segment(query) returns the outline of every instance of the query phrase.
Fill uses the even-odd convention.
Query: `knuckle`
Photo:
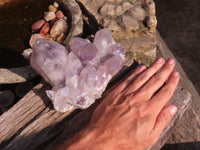
[[[138,104],[137,106],[137,110],[135,114],[136,114],[136,118],[139,120],[146,120],[147,121],[149,117],[149,111],[148,107],[145,106],[145,104]]]
[[[140,81],[142,81],[147,79],[148,78],[148,74],[147,73],[143,73],[135,80]]]
[[[139,90],[141,91],[136,91],[138,92],[134,93],[134,95],[132,95],[132,101],[136,102],[141,101],[143,101],[145,98],[145,92],[143,90]]]
[[[162,89],[162,92],[166,94],[164,95],[168,95],[170,98],[171,96],[173,93],[173,92],[172,88],[164,86]]]
[[[163,113],[156,119],[158,119],[160,123],[161,122],[165,125],[163,126],[167,126],[168,125],[170,116],[169,117],[168,113]]]
[[[159,81],[163,80],[162,79],[162,77],[158,74],[157,74],[153,76],[152,79],[154,82]]]
[[[151,68],[150,66],[151,72],[157,72],[159,70],[160,66],[158,64],[154,64]]]
[[[136,115],[137,120],[141,120],[144,116],[144,113],[140,111],[138,111],[137,110]]]
[[[151,104],[150,106],[148,102],[144,107],[143,110],[144,112],[150,115],[152,114],[149,112],[152,112],[152,109]]]
[[[134,94],[134,97],[139,98],[143,98],[145,95],[145,91],[144,90],[140,90]]]
[[[130,89],[132,91],[136,91],[138,87],[136,84],[133,84]]]
[[[142,101],[145,100],[145,101],[149,99],[150,98],[150,94],[151,92],[149,91],[152,91],[150,86],[145,86],[141,88],[137,93],[136,97]]]

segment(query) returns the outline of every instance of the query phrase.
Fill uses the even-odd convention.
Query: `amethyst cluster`
[[[71,45],[64,46],[56,42],[41,38],[37,39],[33,47],[33,51],[30,62],[32,66],[46,81],[52,85],[52,90],[47,90],[46,92],[48,96],[52,101],[55,109],[61,112],[65,112],[74,108],[78,108],[83,109],[88,108],[96,99],[100,98],[108,83],[113,75],[119,71],[123,67],[124,54],[124,50],[121,45],[116,43],[112,37],[112,33],[107,29],[102,29],[96,33],[93,43],[86,39],[79,38],[75,38],[72,40]]]

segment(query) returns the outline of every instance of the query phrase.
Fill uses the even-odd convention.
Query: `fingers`
[[[153,109],[155,114],[157,117],[157,115],[161,110],[167,103],[171,98],[172,97],[175,90],[178,84],[180,76],[178,72],[173,72],[168,79],[167,83],[159,90],[159,92],[154,95],[149,102],[150,107],[152,107],[152,111]]]
[[[130,94],[135,91],[137,90],[151,78],[163,65],[165,61],[163,58],[158,58],[154,63],[139,76],[138,75],[137,79],[134,80],[128,88],[126,92],[124,93],[126,94]]]
[[[138,91],[138,92],[143,91],[145,91],[145,95],[144,100],[149,100],[156,91],[160,89],[160,88],[168,78],[171,73],[173,70],[175,65],[175,61],[172,59],[168,59],[167,61],[160,71],[158,72],[147,81]]]
[[[169,105],[169,106],[164,107],[159,114],[156,119],[156,121],[153,129],[152,132],[153,135],[158,138],[159,136],[167,125],[168,125],[170,121],[177,111],[177,107],[173,105]]]
[[[116,90],[119,92],[123,91],[125,88],[126,90],[126,88],[129,84],[133,82],[133,80],[137,78],[140,74],[146,70],[146,66],[142,65],[140,66],[129,76],[128,77],[128,78],[119,85]]]

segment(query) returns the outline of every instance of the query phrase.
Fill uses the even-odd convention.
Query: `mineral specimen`
[[[67,23],[64,19],[60,19],[56,21],[53,25],[50,31],[50,34],[52,38],[57,38],[61,33],[65,33],[67,31],[68,27]]]
[[[30,62],[33,68],[48,82],[53,86],[52,90],[47,90],[46,92],[48,96],[52,101],[55,109],[61,112],[65,112],[74,108],[79,108],[84,109],[89,107],[96,99],[100,98],[108,83],[113,75],[117,73],[123,66],[124,54],[124,49],[120,44],[116,44],[112,37],[112,33],[107,29],[102,29],[96,33],[93,43],[86,39],[78,38],[74,38],[71,43],[72,44],[65,47],[59,43],[42,38],[37,39],[33,46],[33,52],[31,56]]]
[[[62,43],[64,43],[63,42],[66,37],[66,36],[68,29],[67,19],[68,19],[61,10],[58,10],[58,6],[59,6],[57,2],[54,2],[54,5],[50,4],[48,8],[49,11],[45,12],[44,13],[44,19],[39,20],[32,24],[31,28],[34,34],[32,36],[30,42],[30,46],[33,47],[33,42],[35,42],[35,39],[39,36],[38,34],[39,32],[40,36],[46,36],[44,37],[57,42]],[[37,33],[36,35],[35,37],[35,33]]]

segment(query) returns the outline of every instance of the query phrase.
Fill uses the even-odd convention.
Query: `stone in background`
[[[93,20],[89,20],[89,16],[88,19],[86,14],[84,18],[85,21],[92,26],[99,26],[104,27],[110,29],[113,33],[115,40],[123,45],[126,51],[127,60],[134,59],[149,66],[156,57],[156,46],[155,31],[157,24],[155,13],[155,3],[151,0],[100,0],[102,1],[96,0],[76,0],[82,7],[83,13],[87,14],[93,17]]]

